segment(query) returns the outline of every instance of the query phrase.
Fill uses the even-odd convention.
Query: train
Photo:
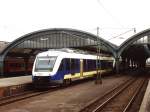
[[[107,72],[111,72],[113,70],[114,58],[110,56],[106,56],[102,55],[99,62],[98,60],[97,62],[97,56],[92,54],[90,54],[68,49],[61,49],[59,50],[50,50],[37,54],[37,55],[34,62],[32,72],[32,80],[35,87],[43,87],[51,85],[55,85],[70,84],[72,80],[81,79],[89,77],[94,77],[94,73],[95,75],[97,72],[97,68],[96,64],[99,64],[101,69],[100,71],[102,74]]]
[[[26,61],[25,63],[25,59],[21,57],[7,57],[4,62],[4,72],[5,76],[12,77],[10,76],[15,76],[26,75],[24,74],[28,75],[26,74],[31,75],[32,74],[32,70],[34,59],[35,58],[30,58],[27,63]]]

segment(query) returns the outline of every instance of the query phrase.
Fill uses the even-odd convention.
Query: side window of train
[[[96,69],[96,60],[93,61],[94,65],[94,69]]]
[[[71,70],[75,70],[76,68],[75,69],[76,65],[76,60],[75,59],[71,59]]]
[[[61,62],[60,66],[59,67],[59,71],[63,71],[64,70],[64,66],[65,60],[64,58]]]
[[[91,70],[92,70],[92,65],[93,67],[92,63],[92,60],[90,58],[88,64],[88,69]]]
[[[79,70],[80,68],[80,61],[81,60],[77,59],[75,61],[75,66],[76,70]]]
[[[92,60],[92,67],[93,65],[92,70],[94,70],[96,66],[95,67],[96,63],[95,65],[95,60]]]
[[[66,59],[66,63],[65,61],[66,65],[66,70],[69,71],[70,71],[70,59]]]
[[[89,70],[93,70],[93,65],[94,67],[93,60],[90,59],[89,62]]]

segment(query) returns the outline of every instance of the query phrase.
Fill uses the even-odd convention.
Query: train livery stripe
[[[98,72],[96,71],[90,71],[88,72],[83,72],[83,77],[81,77],[80,73],[76,73],[72,75],[73,74],[66,74],[64,77],[64,79],[69,79],[76,78],[80,78],[92,76]],[[111,70],[112,69],[108,69],[106,70],[102,70],[100,71],[102,74],[106,72],[110,72]]]

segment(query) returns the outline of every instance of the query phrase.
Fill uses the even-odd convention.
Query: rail
[[[101,112],[99,111],[105,112],[110,111],[107,109],[110,109],[116,111],[118,110],[114,110],[118,108],[120,109],[119,112],[120,112],[120,111],[125,112],[127,111],[134,100],[140,89],[143,85],[146,79],[136,78],[138,79],[133,79],[126,81],[122,84],[114,88],[101,97],[94,101],[89,104],[79,111],[82,112]],[[123,105],[121,108],[120,106],[118,107],[114,105],[120,105],[118,104],[120,100],[120,104],[123,100],[121,99],[126,99],[123,101],[126,102],[125,107],[123,102],[122,106]],[[122,94],[125,94],[123,95],[122,96],[121,98],[121,93]],[[124,96],[124,98],[122,97]],[[128,97],[125,97],[126,96]],[[129,100],[126,100],[127,99]]]

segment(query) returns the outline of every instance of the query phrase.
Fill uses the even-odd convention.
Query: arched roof
[[[145,36],[150,35],[150,28],[145,30],[144,30],[134,35],[129,38],[119,46],[118,51],[118,56],[120,56],[124,50],[134,43],[136,41]]]
[[[87,32],[79,30],[63,28],[55,28],[51,29],[46,29],[33,32],[25,35],[15,40],[8,45],[0,54],[4,56],[11,50],[16,47],[20,47],[21,48],[23,46],[27,48],[29,47],[29,43],[30,43],[30,48],[32,43],[32,48],[34,48],[40,45],[42,48],[46,48],[51,47],[49,48],[57,47],[55,48],[68,47],[74,47],[81,46],[96,45],[97,36]],[[99,38],[99,41],[101,41],[102,45],[106,46],[110,52],[114,55],[116,55],[115,53],[117,46],[116,46],[105,40],[101,38]],[[43,40],[48,38],[53,38],[55,41],[51,42],[51,45],[53,46],[48,45],[50,44],[46,42],[45,44],[40,41],[45,41]],[[70,37],[74,39],[71,40],[68,40]],[[54,46],[54,43],[56,42],[57,45]],[[63,38],[67,38],[65,40],[61,39]],[[41,38],[39,39],[41,40],[36,40],[38,38],[38,39]],[[71,42],[72,43],[67,43],[67,42]],[[35,44],[35,39],[36,41],[36,43]],[[58,37],[60,38],[57,38]],[[38,41],[38,44],[37,42]],[[68,44],[65,44],[66,43]]]

